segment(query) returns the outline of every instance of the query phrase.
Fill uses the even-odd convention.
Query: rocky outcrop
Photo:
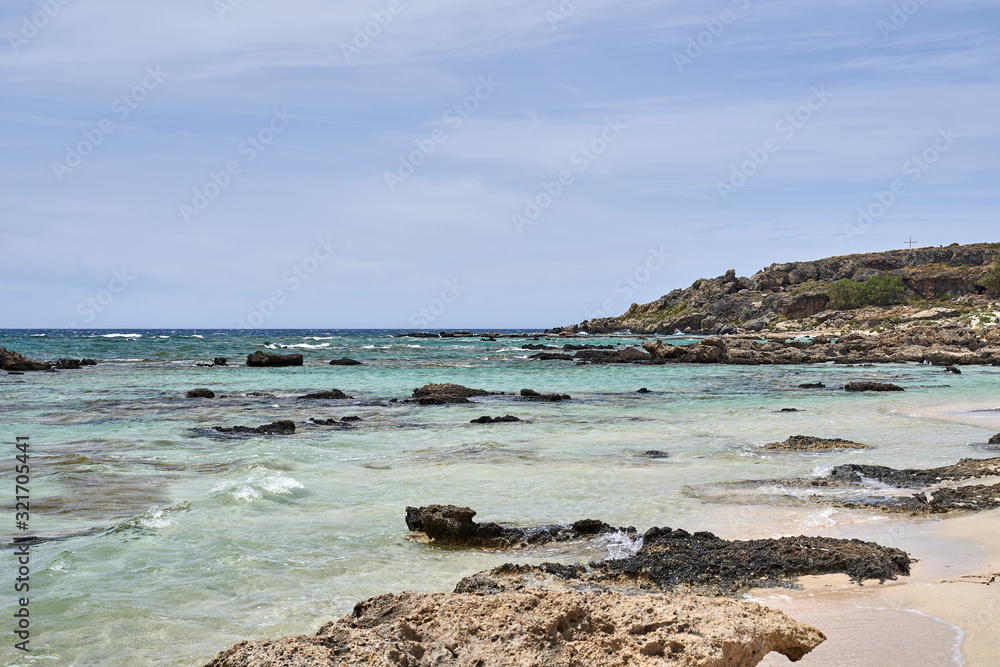
[[[480,389],[475,389],[452,383],[436,384],[432,383],[413,390],[413,397],[420,405],[434,405],[470,403],[468,397],[488,396],[490,392]]]
[[[598,364],[635,363],[645,363],[651,361],[653,357],[639,349],[634,347],[625,347],[619,350],[586,349],[578,351],[574,356],[575,359],[591,363]]]
[[[344,366],[359,366],[364,364],[357,360],[352,359],[345,357],[329,361],[329,365]]]
[[[869,580],[884,581],[909,575],[911,560],[904,551],[869,542],[821,537],[789,537],[753,540],[725,540],[707,532],[689,533],[685,530],[653,527],[643,533],[641,549],[632,556],[593,562],[586,565],[565,565],[548,563],[536,566],[509,564],[467,577],[459,582],[455,592],[493,593],[540,585],[580,588],[594,586],[629,586],[645,590],[691,589],[716,594],[733,595],[748,589],[784,585],[800,576],[842,573],[859,583]]]
[[[217,357],[213,359],[213,366],[226,366],[228,360],[224,357]]]
[[[989,439],[988,444],[991,445],[996,445],[1000,446],[1000,434],[996,434]]]
[[[297,366],[303,365],[304,361],[302,354],[277,354],[260,351],[256,351],[247,357],[246,365],[252,367],[274,367]]]
[[[40,371],[49,370],[52,366],[51,364],[30,359],[15,351],[0,347],[0,369],[8,371]]]
[[[477,513],[470,508],[451,505],[432,505],[425,507],[406,507],[406,524],[410,531],[423,533],[432,544],[485,548],[510,548],[557,541],[566,541],[616,532],[635,533],[635,528],[616,528],[598,520],[588,519],[578,521],[571,525],[549,525],[530,527],[513,527],[491,522],[477,523],[472,520]]]
[[[546,361],[558,360],[561,361],[569,361],[573,360],[573,356],[567,354],[557,353],[541,352],[529,356],[528,358],[533,360]]]
[[[888,383],[882,383],[870,381],[856,381],[845,384],[844,391],[851,392],[899,392],[904,391],[904,388],[894,384]]]
[[[754,666],[773,650],[796,662],[826,639],[819,630],[797,622],[782,613],[750,602],[675,595],[631,595],[609,591],[593,592],[530,590],[491,595],[404,592],[377,596],[356,605],[352,613],[323,626],[315,636],[298,635],[277,640],[243,641],[220,653],[206,667],[412,667],[449,666],[508,667],[512,665],[558,667],[602,666],[607,667],[686,666],[720,667],[727,665]]]
[[[236,427],[215,427],[215,431],[229,435],[285,435],[294,434],[295,430],[295,425],[293,421],[289,420],[281,420],[256,427],[234,426]]]
[[[498,416],[496,417],[484,416],[471,420],[470,423],[477,424],[488,424],[512,422],[520,422],[521,420],[515,416],[511,415],[507,415],[505,416]]]
[[[338,389],[333,389],[331,390],[312,393],[298,397],[301,400],[338,400],[351,399],[353,397]]]
[[[810,436],[796,435],[790,437],[783,442],[774,442],[764,445],[763,449],[770,450],[793,451],[821,451],[845,449],[872,449],[867,445],[839,438],[823,438]]]
[[[555,402],[567,400],[571,400],[571,396],[564,394],[553,393],[543,394],[529,388],[525,388],[520,391],[521,398],[532,401]]]
[[[97,365],[96,360],[87,358],[79,359],[63,359],[61,358],[52,363],[52,367],[59,370],[64,370],[79,369],[85,366],[92,366]]]
[[[214,398],[216,397],[215,393],[211,389],[205,388],[198,388],[190,390],[186,393],[186,398]]]
[[[826,291],[831,283],[844,279],[862,282],[878,275],[897,276],[906,288],[905,299],[926,299],[983,294],[986,289],[979,283],[1000,255],[1000,244],[979,244],[960,246],[956,244],[945,248],[926,248],[841,256],[812,261],[773,264],[750,277],[739,277],[733,269],[716,278],[696,280],[689,288],[674,290],[649,304],[634,304],[620,317],[591,319],[576,325],[552,329],[546,333],[558,334],[564,332],[611,333],[620,332],[672,334],[678,332],[712,335],[737,333],[738,329],[759,331],[782,320],[799,320],[829,313],[830,298]],[[831,312],[827,320],[837,316]]]

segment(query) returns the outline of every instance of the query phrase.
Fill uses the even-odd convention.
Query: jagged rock
[[[526,344],[522,346],[522,349],[529,350],[558,350],[561,349],[557,346],[541,344]]]
[[[484,416],[471,420],[470,423],[479,424],[488,424],[510,422],[520,422],[521,420],[515,416],[509,415],[501,416],[496,417]]]
[[[226,434],[235,435],[287,435],[295,433],[295,425],[293,421],[287,420],[281,420],[256,427],[234,426],[236,427],[215,427],[215,431]]]
[[[998,434],[991,437],[988,442],[989,445],[1000,445],[1000,434]]]
[[[363,421],[361,417],[355,416],[347,416],[343,418],[340,420],[343,422],[356,422]]]
[[[844,388],[847,392],[887,392],[904,391],[904,388],[890,383],[881,383],[869,381],[858,381],[847,383]]]
[[[570,395],[554,393],[543,394],[531,389],[525,388],[520,391],[520,396],[528,400],[555,402],[565,400],[571,400]]]
[[[300,366],[304,364],[303,354],[277,354],[260,351],[256,351],[247,357],[246,365],[252,367],[271,367]]]
[[[338,389],[333,389],[331,390],[307,394],[299,397],[300,400],[341,400],[354,398],[351,396],[346,394],[342,391]]]
[[[186,393],[186,398],[215,398],[215,393],[211,389],[205,388],[198,388],[190,390]]]
[[[328,365],[351,366],[359,366],[364,364],[357,360],[351,359],[346,357],[342,357],[344,358],[331,360]]]
[[[648,450],[638,455],[641,457],[656,459],[667,458],[669,457],[669,453],[658,450]]]
[[[228,360],[224,357],[217,357],[213,359],[213,366],[226,366]]]
[[[357,604],[351,614],[324,625],[314,637],[299,635],[276,640],[243,641],[218,654],[206,667],[418,667],[436,665],[491,667],[529,666],[568,667],[592,666],[617,667],[756,665],[772,650],[797,661],[826,639],[818,629],[796,622],[778,611],[749,602],[701,597],[654,594],[638,596],[608,591],[593,592],[532,590],[490,595],[403,592],[378,596]]]
[[[488,396],[490,392],[480,389],[475,389],[452,383],[438,384],[431,383],[413,390],[413,398],[422,405],[436,405],[470,403],[468,397]]]
[[[799,388],[806,389],[821,389],[826,387],[825,383],[819,382],[814,383],[805,383],[798,385]]]
[[[96,360],[85,358],[81,359],[59,359],[53,362],[52,366],[57,369],[63,370],[72,369],[79,369],[84,366],[92,366],[97,365]]]
[[[680,588],[731,595],[747,589],[787,584],[799,576],[842,573],[859,583],[869,580],[883,581],[909,575],[911,560],[906,553],[898,549],[858,540],[800,536],[752,540],[725,540],[707,532],[689,533],[685,530],[653,527],[644,533],[641,549],[630,557],[591,562],[586,565],[566,565],[547,563],[540,565],[505,565],[461,579],[454,592],[496,593],[532,586],[556,587],[633,586],[646,590],[669,590]]]
[[[954,366],[948,366],[945,368],[945,372],[953,374],[963,374],[961,373],[963,372]]]
[[[327,426],[351,427],[353,419],[347,418],[339,420],[335,418],[323,419],[310,418],[309,422],[316,425]]]
[[[644,363],[653,360],[652,356],[634,347],[626,347],[619,350],[589,349],[580,350],[574,356],[574,358],[592,363],[603,364],[626,363]]]
[[[785,442],[774,442],[764,445],[763,449],[774,450],[801,451],[822,451],[834,449],[872,449],[868,445],[837,438],[823,438],[808,436],[797,435],[789,437]]]
[[[643,394],[648,393],[650,393],[650,389],[644,387],[637,390],[637,393]]]
[[[572,356],[566,354],[556,353],[549,353],[544,352],[531,355],[527,358],[541,361],[556,360],[568,361],[573,360]]]
[[[42,371],[50,369],[52,365],[48,363],[32,360],[15,351],[0,347],[0,369],[8,371]]]
[[[409,530],[423,533],[433,544],[488,548],[507,548],[558,541],[564,541],[615,532],[634,533],[635,528],[616,528],[598,520],[586,519],[570,525],[549,525],[529,527],[510,527],[491,522],[477,523],[471,520],[477,513],[470,508],[451,505],[433,505],[425,507],[406,507],[406,523]]]

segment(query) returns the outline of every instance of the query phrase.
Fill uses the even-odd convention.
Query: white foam
[[[313,341],[327,340],[331,340],[335,337],[330,336],[328,337],[305,337],[308,339],[315,340]]]
[[[194,334],[195,335],[185,336],[182,335],[181,338],[196,338],[200,339],[204,338],[202,335]]]
[[[43,333],[41,334],[32,334],[28,336],[30,337],[44,337],[47,335]]]
[[[315,349],[322,349],[331,347],[329,343],[313,344],[303,343],[284,346],[282,347],[292,348]]]
[[[89,337],[115,338],[143,338],[142,334],[132,333],[113,333],[111,334],[106,334],[94,336]]]
[[[137,523],[142,527],[154,529],[163,528],[175,524],[174,520],[167,518],[162,510],[154,507],[149,512],[147,516],[140,516]]]

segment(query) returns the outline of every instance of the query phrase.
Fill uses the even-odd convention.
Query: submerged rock
[[[28,358],[22,354],[15,351],[0,347],[0,369],[8,371],[42,371],[50,369],[52,365],[48,363],[36,361]]]
[[[837,438],[822,438],[810,436],[797,435],[789,437],[785,442],[774,442],[764,445],[762,449],[773,450],[798,451],[822,451],[836,449],[872,449],[868,445]]]
[[[646,363],[650,362],[655,358],[651,355],[635,347],[626,347],[619,350],[591,349],[584,349],[577,352],[574,358],[596,364],[641,363]]]
[[[555,402],[565,400],[571,400],[571,396],[564,394],[551,393],[547,394],[543,394],[531,389],[525,388],[520,391],[520,397],[530,400]]]
[[[669,454],[660,450],[648,450],[638,455],[642,457],[655,459],[668,458]]]
[[[894,384],[886,383],[881,383],[870,381],[858,381],[847,383],[844,388],[847,392],[889,392],[904,391],[904,388]]]
[[[295,425],[293,421],[289,420],[281,420],[256,427],[234,426],[236,427],[215,427],[215,431],[226,434],[235,435],[287,435],[295,433]]]
[[[490,395],[490,392],[480,389],[475,389],[452,383],[436,384],[432,383],[413,390],[413,398],[422,405],[433,405],[470,403],[468,397],[485,396]]]
[[[213,359],[213,365],[216,366],[226,366],[228,361],[227,358],[222,357],[218,357]]]
[[[247,357],[246,365],[252,367],[273,367],[296,366],[302,366],[304,362],[303,354],[277,354],[260,351],[256,351]]]
[[[575,358],[566,354],[541,352],[529,356],[528,358],[530,359],[542,361],[555,360],[566,361],[570,361]]]
[[[592,592],[531,590],[488,595],[405,592],[378,596],[357,604],[352,613],[324,625],[315,636],[297,635],[277,640],[243,641],[218,654],[206,667],[334,667],[417,667],[441,665],[489,667],[532,666],[561,667],[599,666],[606,667],[673,665],[690,667],[732,665],[752,667],[773,650],[796,662],[826,639],[822,632],[755,603],[702,597],[654,594],[638,596],[608,591]]]
[[[799,388],[806,389],[821,389],[826,387],[825,383],[819,382],[814,383],[805,383],[798,385]]]
[[[345,357],[342,358],[331,360],[328,365],[351,366],[359,366],[364,364],[357,360],[352,359]]]
[[[336,400],[351,399],[353,397],[338,389],[333,389],[331,390],[312,393],[298,397],[301,400]]]
[[[215,393],[211,389],[205,388],[198,388],[190,390],[186,393],[186,398],[214,398],[216,397]]]
[[[52,366],[57,369],[65,370],[70,369],[79,369],[84,366],[89,366],[98,365],[95,360],[86,358],[80,359],[63,359],[61,358],[53,362]]]
[[[488,424],[510,422],[520,422],[521,420],[515,416],[511,415],[507,415],[505,416],[500,416],[496,417],[484,416],[471,420],[470,423],[477,424]]]
[[[406,507],[406,524],[410,531],[424,533],[432,544],[488,548],[508,548],[557,541],[564,541],[615,532],[635,533],[635,528],[616,528],[598,520],[586,519],[570,525],[549,525],[530,527],[511,527],[492,522],[477,523],[472,520],[477,513],[470,508],[451,505],[433,505],[425,507]]]

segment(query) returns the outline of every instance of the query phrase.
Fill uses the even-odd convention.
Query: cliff
[[[904,319],[934,305],[958,305],[957,315],[970,315],[978,306],[986,317],[995,295],[989,277],[1000,271],[1000,243],[977,244],[837,256],[819,260],[773,264],[749,277],[737,276],[733,269],[716,278],[696,280],[689,288],[674,290],[649,304],[634,304],[622,316],[589,320],[576,325],[551,329],[550,333],[566,332],[609,333],[622,332],[671,334],[677,332],[708,334],[728,334],[774,328],[783,324],[785,329],[804,328],[831,320],[840,325],[857,324],[859,314],[869,327],[889,318]],[[860,284],[879,276],[887,276],[902,283],[899,296],[875,310],[856,308],[833,310],[831,302],[835,283],[847,280]]]

